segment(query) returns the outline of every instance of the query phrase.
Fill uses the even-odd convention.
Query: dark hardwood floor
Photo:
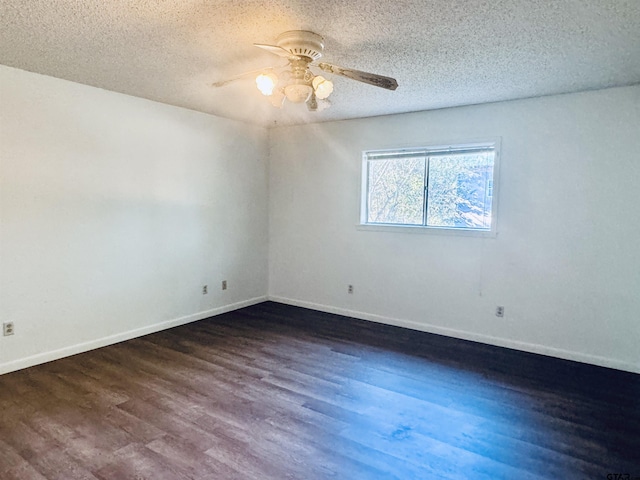
[[[539,356],[267,302],[256,306],[13,373],[0,376],[0,479],[226,479],[535,479],[640,479],[640,375]]]

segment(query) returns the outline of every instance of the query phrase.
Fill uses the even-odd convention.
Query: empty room
[[[1,0],[0,9],[0,479],[182,480],[547,479],[640,480],[640,43],[640,2],[635,0],[445,1],[188,1]]]

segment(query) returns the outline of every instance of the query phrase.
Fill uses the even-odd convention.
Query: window
[[[497,168],[497,142],[488,143],[363,152],[363,176],[361,224],[370,225],[418,227],[489,232],[494,230],[496,204],[495,200]]]

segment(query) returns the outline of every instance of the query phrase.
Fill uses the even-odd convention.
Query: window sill
[[[426,234],[447,235],[486,238],[496,238],[497,234],[496,230],[484,231],[455,228],[445,228],[403,225],[367,224],[357,223],[355,228],[360,231],[384,232],[391,233]]]

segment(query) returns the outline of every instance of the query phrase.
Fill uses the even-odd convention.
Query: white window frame
[[[430,145],[423,147],[407,147],[367,150],[362,152],[360,207],[360,216],[357,226],[358,230],[409,233],[430,233],[487,237],[495,237],[497,233],[500,157],[501,137],[480,141],[452,142]],[[367,223],[368,209],[368,162],[371,157],[376,156],[410,155],[414,154],[427,156],[439,153],[456,152],[475,150],[485,150],[490,148],[494,153],[494,160],[492,186],[491,225],[490,229],[463,228],[457,227],[444,227],[421,225],[409,225],[374,223]]]

